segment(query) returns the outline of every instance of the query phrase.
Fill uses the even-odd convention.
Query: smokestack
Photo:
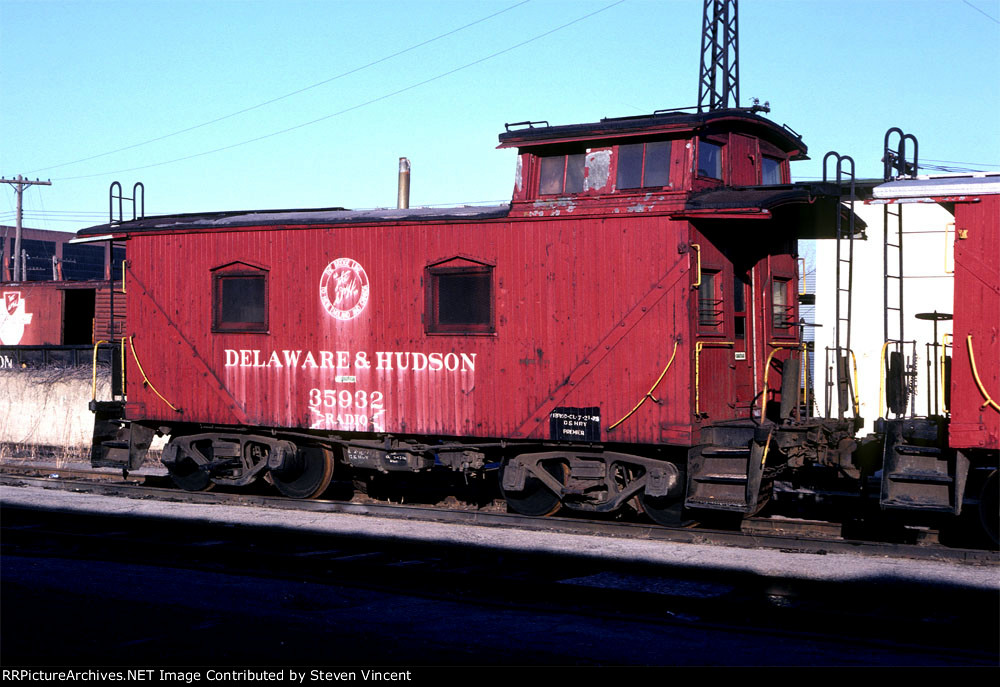
[[[407,209],[409,206],[410,184],[410,161],[405,157],[399,159],[398,187],[397,209]]]

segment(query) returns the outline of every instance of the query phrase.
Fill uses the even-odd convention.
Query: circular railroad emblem
[[[360,314],[366,307],[369,297],[369,282],[364,269],[359,263],[349,258],[339,258],[328,264],[323,273],[320,282],[320,299],[327,312],[338,320],[350,320]]]

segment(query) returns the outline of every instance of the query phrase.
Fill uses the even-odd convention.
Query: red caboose
[[[82,231],[82,236],[109,235],[128,242],[128,402],[100,405],[95,464],[136,466],[154,430],[172,435],[162,459],[179,485],[198,490],[214,483],[243,484],[265,474],[285,495],[315,497],[328,486],[335,464],[370,470],[476,469],[500,461],[502,491],[514,509],[529,514],[549,513],[561,505],[606,512],[637,501],[655,520],[667,521],[685,505],[750,513],[767,499],[766,465],[804,451],[837,462],[853,429],[848,422],[806,418],[801,406],[796,238],[829,234],[841,207],[835,188],[821,184],[789,184],[789,162],[807,156],[800,137],[747,109],[698,113],[668,112],[568,126],[516,124],[500,135],[500,146],[519,149],[513,202],[499,207],[354,211],[338,209],[228,212],[152,217]],[[119,416],[131,426],[129,444],[108,437]]]
[[[963,512],[966,495],[977,501],[981,524],[996,545],[998,538],[998,452],[1000,448],[1000,253],[1000,174],[979,174],[900,179],[874,188],[874,204],[938,203],[953,214],[954,313],[931,315],[953,320],[953,337],[933,366],[935,380],[927,388],[936,388],[939,379],[942,392],[926,418],[906,413],[905,404],[886,413],[881,496],[882,507],[944,512],[956,515]]]

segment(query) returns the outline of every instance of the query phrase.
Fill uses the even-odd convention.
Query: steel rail
[[[176,489],[121,483],[112,484],[90,481],[8,476],[0,472],[0,486],[38,486],[43,488],[110,496],[120,496],[207,505],[233,505],[284,510],[334,513],[407,520],[490,527],[516,528],[532,531],[695,544],[728,546],[738,548],[768,548],[797,553],[849,553],[857,555],[980,563],[1000,563],[1000,552],[981,550],[836,538],[831,535],[831,523],[783,520],[766,526],[767,518],[748,519],[749,532],[685,527],[666,527],[652,524],[598,521],[577,517],[531,517],[508,513],[490,513],[479,510],[458,510],[438,507],[397,504],[367,504],[316,499],[304,500],[254,494],[215,492],[187,492]],[[814,534],[826,530],[826,536]]]

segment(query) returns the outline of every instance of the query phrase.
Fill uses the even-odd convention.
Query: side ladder
[[[859,411],[850,373],[852,352],[851,345],[852,299],[855,217],[853,206],[856,197],[854,160],[831,150],[825,155],[823,163],[823,182],[828,183],[827,167],[830,159],[836,160],[836,184],[839,194],[838,202],[836,206],[835,319],[833,352],[837,394],[837,418],[845,419],[847,408],[851,407],[853,417],[857,417]],[[845,201],[851,204],[846,231],[843,225],[843,207]],[[828,415],[832,406],[831,385],[828,381],[826,403]],[[827,369],[831,367],[828,360]]]

